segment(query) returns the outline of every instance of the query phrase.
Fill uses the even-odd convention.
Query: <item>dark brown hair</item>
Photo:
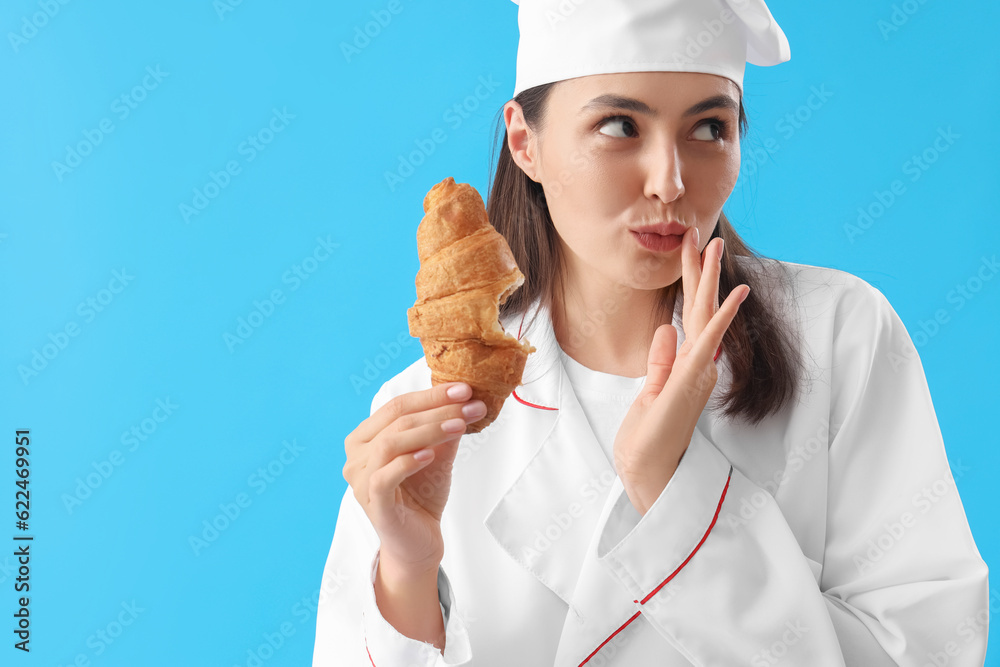
[[[762,267],[769,260],[746,245],[722,213],[710,238],[721,237],[725,242],[721,268],[719,303],[739,284],[748,284],[751,290],[725,334],[722,342],[733,379],[720,400],[724,416],[730,419],[741,418],[754,425],[778,410],[796,395],[799,370],[798,341],[790,325],[780,316],[776,285],[764,279],[763,272],[751,271],[751,265]],[[510,295],[500,308],[501,319],[514,315],[523,315],[537,298],[550,309],[558,292],[561,272],[560,240],[550,217],[541,184],[531,180],[512,159],[501,107],[494,138],[491,162],[495,167],[487,207],[489,221],[506,239],[525,278],[524,284]],[[543,128],[548,95],[554,82],[525,90],[513,99],[521,105],[526,123],[536,132]],[[669,322],[675,298],[682,293],[679,280],[663,289],[654,322]],[[741,98],[739,112],[739,133],[741,140],[747,132],[748,124]],[[503,136],[499,157],[494,160],[501,131]]]

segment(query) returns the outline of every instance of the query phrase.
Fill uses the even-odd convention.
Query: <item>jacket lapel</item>
[[[526,317],[537,313],[530,328],[521,334],[538,350],[528,358],[521,386],[516,389],[513,398],[518,404],[505,406],[524,413],[529,436],[539,441],[524,468],[487,516],[483,523],[501,549],[566,603],[568,610],[556,664],[578,664],[639,608],[596,559],[596,526],[623,491],[614,469],[606,457],[566,376],[548,310],[536,303]]]
[[[515,390],[516,409],[526,413],[538,445],[523,469],[486,518],[485,526],[503,550],[569,605],[585,551],[605,497],[615,477],[566,378],[548,311],[536,305],[536,316],[531,328],[522,335],[538,350],[528,358],[523,384]]]
[[[484,525],[504,552],[559,597],[568,607],[554,664],[558,667],[575,667],[591,659],[599,661],[598,648],[608,642],[599,653],[620,652],[624,646],[636,656],[655,651],[669,664],[689,664],[668,642],[654,633],[641,633],[640,628],[647,622],[637,614],[642,607],[597,558],[598,527],[603,525],[616,503],[625,495],[622,483],[601,448],[565,372],[547,308],[537,300],[523,317],[503,323],[506,331],[518,330],[518,338],[525,338],[538,350],[528,357],[522,380],[505,409],[518,411],[516,436],[532,442],[526,464],[484,520]],[[711,430],[713,403],[730,380],[726,355],[719,357],[719,379],[697,427],[704,434]],[[678,331],[678,349],[684,340],[680,299],[673,314],[673,324]]]

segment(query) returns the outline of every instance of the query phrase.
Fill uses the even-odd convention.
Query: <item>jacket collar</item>
[[[532,439],[526,464],[483,522],[501,549],[566,603],[569,608],[562,635],[557,664],[577,664],[639,608],[629,594],[596,559],[597,529],[624,491],[613,466],[609,462],[595,436],[564,369],[549,310],[536,301],[523,317],[502,322],[506,330],[531,343],[537,350],[528,357],[521,383],[503,409],[517,411],[515,422],[523,425],[516,436]],[[680,344],[680,305],[673,314]]]
[[[503,408],[516,412],[518,431],[509,435],[530,440],[527,462],[483,522],[501,549],[569,606],[556,663],[576,665],[638,610],[636,602],[596,557],[599,527],[624,493],[621,481],[601,448],[564,369],[549,310],[536,300],[524,315],[501,321],[504,329],[531,343],[537,350],[527,358],[521,382]],[[726,356],[719,357],[719,378],[708,407],[728,380]],[[678,348],[685,338],[681,326],[682,302],[678,299],[672,321],[678,332]],[[704,413],[697,427],[705,434],[711,430],[709,416]]]
[[[527,432],[537,438],[537,443],[525,466],[485,520],[486,527],[504,550],[569,605],[586,546],[605,497],[615,475],[592,431],[564,370],[549,311],[536,302],[521,321],[531,325],[519,335],[537,349],[527,359],[521,384],[503,409],[513,409],[532,426]]]

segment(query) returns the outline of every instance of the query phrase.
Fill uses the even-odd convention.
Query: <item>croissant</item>
[[[420,339],[431,374],[432,385],[458,381],[468,383],[473,389],[472,400],[481,399],[487,407],[486,416],[466,427],[465,433],[479,433],[495,420],[508,396],[520,384],[527,357],[536,348],[507,334],[499,321],[499,307],[525,280],[504,237],[489,224],[482,198],[472,186],[449,177],[431,188],[423,202],[425,214],[417,229],[417,247],[420,267],[416,276],[416,302],[407,312],[410,335]]]

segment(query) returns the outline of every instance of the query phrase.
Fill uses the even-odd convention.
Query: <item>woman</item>
[[[432,387],[424,358],[381,386],[367,418],[345,439],[347,492],[341,506],[320,602],[314,665],[808,665],[983,664],[988,616],[987,568],[977,551],[950,471],[923,371],[904,327],[884,297],[867,283],[841,271],[758,258],[745,247],[721,212],[739,172],[744,62],[772,65],[788,59],[788,44],[763,2],[687,0],[574,4],[566,25],[551,20],[558,2],[526,2],[519,9],[520,39],[515,97],[502,110],[506,132],[489,201],[489,218],[508,241],[527,280],[500,312],[504,328],[535,345],[520,385],[484,433],[459,437],[485,410],[461,382]],[[714,38],[694,55],[682,48],[704,25]]]

